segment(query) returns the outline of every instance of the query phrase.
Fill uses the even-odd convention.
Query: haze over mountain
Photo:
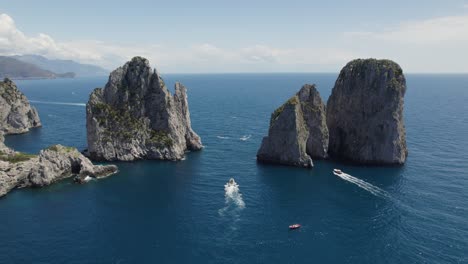
[[[48,59],[47,58],[39,55],[30,55],[16,55],[12,57],[21,61],[33,64],[45,70],[51,71],[56,73],[60,73],[73,72],[79,77],[104,76],[108,75],[109,71],[101,67],[89,64],[83,64],[70,60]]]
[[[75,78],[75,73],[71,72],[57,73],[47,70],[45,70],[33,64],[21,61],[11,57],[4,56],[0,56],[0,77],[3,78],[7,77],[17,79],[26,79],[45,78],[49,79],[56,78]]]

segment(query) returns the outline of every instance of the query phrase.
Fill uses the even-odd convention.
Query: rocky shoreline
[[[96,178],[104,178],[117,172],[117,166],[113,165],[93,165],[90,160],[83,156],[76,148],[59,145],[55,145],[43,150],[37,155],[28,154],[14,151],[3,144],[3,136],[0,137],[0,197],[5,195],[12,190],[17,188],[34,187],[42,187],[67,178],[75,177],[78,182],[87,177]]]
[[[4,141],[4,134],[18,134],[28,132],[30,128],[41,126],[39,116],[35,108],[30,105],[28,99],[19,91],[14,83],[10,79],[5,79],[0,85],[0,197],[4,196],[13,189],[31,187],[41,187],[46,186],[63,179],[75,177],[75,182],[84,183],[85,179],[94,178],[99,179],[116,173],[118,169],[115,165],[93,165],[91,161],[80,153],[76,148],[59,145],[55,145],[43,150],[37,155],[18,152],[5,146]]]

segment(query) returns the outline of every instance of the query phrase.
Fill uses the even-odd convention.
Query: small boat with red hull
[[[289,228],[290,229],[292,230],[300,228],[302,226],[299,224],[292,224],[294,225],[290,225]]]

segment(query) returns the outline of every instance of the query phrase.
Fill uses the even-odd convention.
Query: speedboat
[[[234,179],[232,178],[230,178],[230,179],[227,184],[229,185],[227,186],[231,186],[236,185],[236,183]]]
[[[299,224],[292,224],[294,225],[290,225],[289,228],[290,230],[291,228],[291,230],[300,228],[302,226]]]
[[[336,174],[342,174],[343,172],[339,169],[335,169],[332,171]]]

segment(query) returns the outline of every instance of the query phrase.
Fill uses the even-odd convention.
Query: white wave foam
[[[225,194],[226,202],[227,204],[232,203],[234,203],[239,208],[245,208],[245,204],[243,200],[242,195],[239,191],[239,187],[237,183],[234,182],[234,184],[230,184],[230,183],[225,184]]]
[[[43,101],[29,100],[30,103],[46,104],[55,105],[60,105],[77,106],[86,106],[86,104],[84,103],[76,103],[60,102],[55,102]]]
[[[222,139],[228,139],[231,137],[223,136],[217,136],[217,138]]]
[[[344,173],[339,174],[334,172],[335,175],[346,181],[350,182],[367,191],[377,196],[386,198],[390,198],[390,196],[386,191],[365,181],[352,176],[343,172]]]
[[[226,213],[237,219],[239,216],[239,211],[245,208],[245,203],[243,200],[241,192],[240,194],[239,186],[233,179],[232,182],[229,182],[224,185],[225,195],[225,207],[224,207],[217,212],[221,215],[219,216],[224,216],[227,214]]]
[[[251,135],[245,135],[241,137],[240,140],[245,141],[249,140],[251,137]]]

